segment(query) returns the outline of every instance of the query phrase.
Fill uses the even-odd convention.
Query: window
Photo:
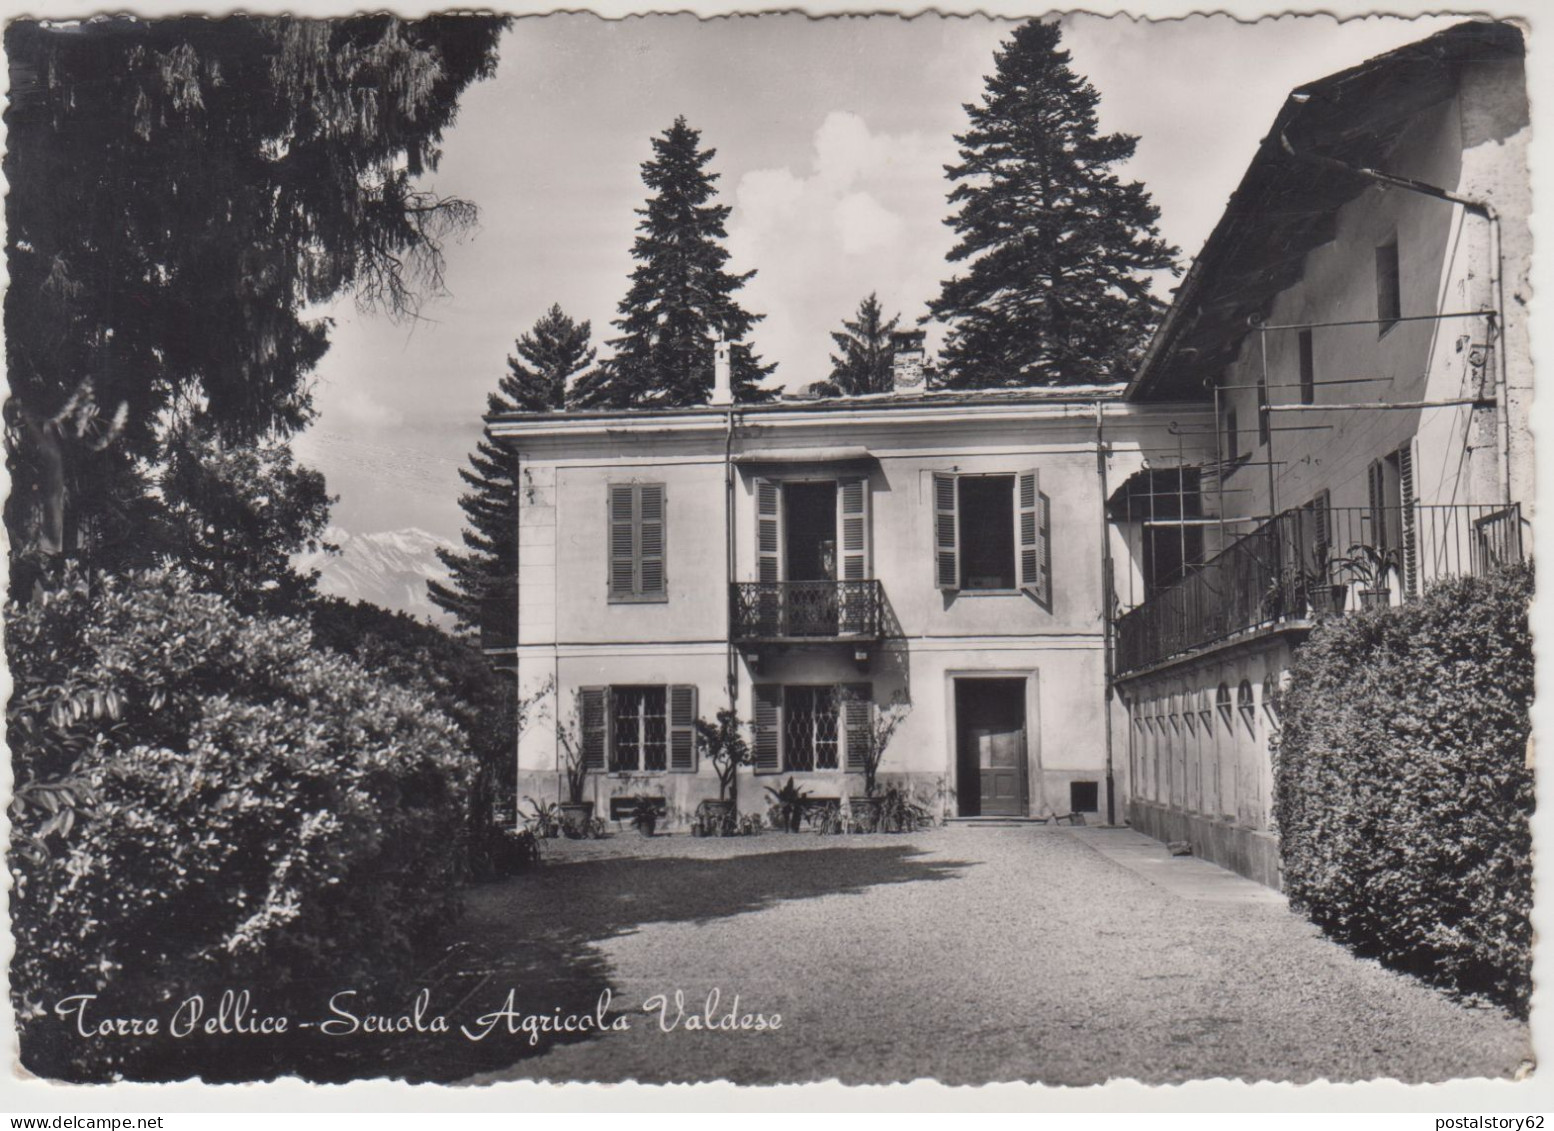
[[[616,685],[607,687],[586,687],[579,690],[578,720],[585,764],[592,770],[615,773],[694,772],[696,768],[695,721],[697,717],[697,688],[693,685]]]
[[[666,497],[664,484],[638,483],[634,484],[611,484],[608,491],[609,601],[618,603],[667,601],[665,559]]]
[[[1220,683],[1216,692],[1216,706],[1227,728],[1231,730],[1233,721],[1231,694],[1227,683]]]
[[[1237,413],[1235,408],[1232,406],[1227,408],[1225,423],[1225,457],[1228,462],[1233,463],[1239,459],[1238,442],[1239,444]]]
[[[1368,480],[1371,526],[1371,545],[1388,558],[1390,565],[1401,573],[1404,593],[1411,595],[1417,591],[1418,562],[1412,452],[1411,443],[1406,443],[1394,451],[1371,463],[1368,468]]]
[[[866,750],[872,734],[873,700],[871,684],[817,685],[756,684],[754,688],[755,769],[759,772],[863,771]]]
[[[663,771],[667,766],[666,696],[664,686],[647,687],[621,687],[612,689],[613,717],[613,734],[610,769],[614,772]]]
[[[1078,813],[1091,813],[1098,812],[1098,783],[1092,782],[1070,781],[1070,811]]]
[[[1051,500],[1039,490],[1038,472],[1029,471],[1016,474],[994,475],[935,473],[933,479],[935,585],[944,591],[997,592],[1025,591],[1046,609],[1051,610]]]
[[[1314,367],[1314,347],[1312,330],[1308,328],[1298,331],[1300,404],[1305,405],[1314,405],[1315,372]]]
[[[861,580],[871,578],[869,505],[870,487],[867,477],[860,475],[828,479],[787,481],[758,476],[752,483],[756,514],[756,539],[755,554],[757,581],[766,582]]]
[[[1238,708],[1248,732],[1255,737],[1255,707],[1254,694],[1250,681],[1243,678],[1239,683],[1237,695]]]
[[[1258,428],[1259,444],[1264,446],[1268,445],[1270,436],[1270,414],[1268,410],[1269,398],[1266,377],[1260,375],[1258,381]]]
[[[1401,319],[1400,271],[1398,245],[1396,237],[1377,247],[1375,253],[1377,302],[1378,336],[1383,335]]]

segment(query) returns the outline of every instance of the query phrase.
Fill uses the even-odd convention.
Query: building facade
[[[1529,265],[1528,114],[1520,34],[1509,25],[1472,22],[1292,92],[1181,290],[1127,394],[1134,403],[1197,397],[1214,412],[1216,427],[1184,438],[1181,452],[1128,483],[1111,500],[1132,568],[1118,579],[1126,611],[1117,622],[1116,688],[1127,705],[1132,824],[1277,887],[1279,881],[1270,750],[1279,730],[1279,693],[1294,650],[1321,617],[1414,598],[1436,578],[1484,571],[1522,556],[1534,472],[1527,410],[1533,385],[1525,313]]]
[[[1125,786],[1108,775],[1106,608],[1102,578],[1109,546],[1097,445],[1110,433],[1126,433],[1130,445],[1165,442],[1178,408],[1124,403],[1120,386],[975,394],[924,391],[908,383],[893,394],[658,411],[584,412],[494,419],[490,431],[515,453],[521,487],[518,639],[510,654],[523,695],[541,695],[518,744],[518,796],[553,801],[561,794],[565,747],[555,723],[575,728],[591,769],[586,795],[600,815],[618,813],[627,795],[662,797],[671,821],[686,821],[701,801],[718,797],[717,777],[698,757],[691,726],[730,704],[749,725],[757,763],[735,782],[741,811],[764,812],[767,788],[792,778],[816,800],[862,795],[861,744],[879,706],[898,699],[910,708],[879,766],[881,782],[906,786],[945,816],[1117,815]]]

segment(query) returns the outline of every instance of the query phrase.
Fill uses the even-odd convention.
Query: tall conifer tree
[[[486,435],[470,456],[470,469],[460,469],[460,476],[471,489],[459,499],[469,524],[463,531],[464,552],[439,549],[437,554],[450,573],[451,586],[428,581],[428,595],[435,604],[454,615],[461,630],[477,632],[486,627],[496,638],[513,632],[517,622],[516,591],[518,485],[509,455]],[[591,326],[588,321],[576,323],[554,304],[516,344],[518,357],[508,356],[509,369],[487,401],[487,414],[554,411],[565,407],[568,381],[594,364],[595,350],[590,346]]]
[[[951,324],[942,357],[952,387],[1059,385],[1119,380],[1127,376],[1164,306],[1150,291],[1150,273],[1164,269],[1177,273],[1177,250],[1158,237],[1158,210],[1141,182],[1121,182],[1111,167],[1132,157],[1138,140],[1133,134],[1098,134],[1096,89],[1071,70],[1058,25],[1033,21],[1020,26],[995,56],[995,70],[979,105],[966,104],[971,129],[956,138],[962,163],[945,169],[955,186],[948,200],[959,209],[948,221],[961,238],[948,258],[969,268],[945,282],[929,316]]]
[[[831,336],[840,353],[831,355],[832,369],[825,391],[834,395],[856,395],[891,391],[893,356],[891,337],[899,322],[899,315],[886,320],[876,294],[872,293],[861,302],[854,320],[843,320],[843,330],[831,332]]]
[[[641,166],[642,178],[652,193],[642,210],[632,253],[637,263],[614,325],[621,335],[607,343],[614,353],[596,372],[579,381],[572,401],[579,407],[626,407],[699,404],[707,400],[713,384],[713,339],[720,337],[732,342],[732,381],[736,399],[748,402],[768,399],[774,394],[756,384],[776,367],[762,364],[744,339],[761,316],[746,312],[733,296],[755,273],[732,274],[725,269],[730,254],[721,244],[730,207],[713,203],[718,175],[705,169],[717,151],[700,149],[700,134],[681,117],[663,135],[652,140],[654,157]]]

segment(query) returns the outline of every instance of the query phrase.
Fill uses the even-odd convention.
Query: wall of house
[[[1097,783],[1097,813],[1106,813],[1106,680],[1103,635],[1102,542],[1113,535],[1104,522],[1092,404],[1034,409],[970,421],[953,409],[908,421],[880,412],[845,423],[803,424],[802,442],[819,447],[844,441],[869,449],[871,576],[880,580],[887,607],[889,638],[859,663],[850,644],[830,643],[732,653],[740,717],[754,717],[753,685],[871,683],[876,703],[901,690],[913,706],[881,766],[881,780],[905,783],[952,814],[956,811],[955,679],[994,676],[1026,680],[1028,813],[1069,812],[1072,781]],[[557,800],[563,787],[556,720],[572,717],[576,689],[594,685],[694,684],[704,719],[726,703],[729,666],[723,424],[671,435],[646,421],[586,443],[561,437],[515,441],[521,454],[518,680],[523,694],[549,689],[536,703],[519,741],[519,797]],[[1023,592],[944,592],[934,586],[933,474],[947,471],[968,475],[1013,474],[1035,469],[1050,504],[1052,581],[1050,606]],[[667,600],[613,605],[608,598],[606,502],[610,483],[657,482],[665,486]],[[857,466],[788,460],[782,466],[736,464],[733,473],[733,574],[737,581],[757,578],[753,480],[834,477]],[[691,774],[593,775],[588,789],[598,812],[607,812],[609,797],[646,790],[669,801],[672,819],[685,817],[718,789],[710,766]],[[1135,447],[1165,429],[1181,412],[1111,404],[1107,438]],[[735,427],[734,454],[798,442],[769,416],[752,416]],[[794,776],[816,796],[861,795],[862,775],[825,771]],[[765,787],[788,779],[787,769],[771,776],[743,772],[738,789],[741,810],[765,810]]]

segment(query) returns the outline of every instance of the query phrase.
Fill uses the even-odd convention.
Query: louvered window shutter
[[[845,769],[850,772],[862,772],[865,767],[865,759],[869,746],[873,739],[873,702],[872,685],[867,683],[842,685],[841,692],[845,749]]]
[[[637,500],[637,595],[643,597],[662,597],[666,591],[665,550],[665,487],[661,484],[641,484],[636,486]]]
[[[757,477],[754,481],[756,510],[758,581],[772,583],[782,580],[781,573],[781,484],[776,481]]]
[[[1406,443],[1396,452],[1400,486],[1401,518],[1401,548],[1404,595],[1411,596],[1417,595],[1417,558],[1414,479],[1413,472],[1412,443]]]
[[[1015,504],[1015,516],[1020,587],[1041,600],[1041,549],[1039,535],[1039,476],[1035,470],[1019,473]]]
[[[697,687],[693,685],[672,685],[669,690],[669,770],[681,772],[694,772],[697,768],[695,723],[697,716]]]
[[[841,537],[840,580],[862,580],[869,577],[869,517],[868,512],[869,496],[868,481],[863,477],[842,478],[838,483],[838,525]]]
[[[942,590],[956,590],[960,588],[959,539],[957,507],[958,497],[958,477],[952,473],[934,473],[933,478],[935,570],[935,586]]]
[[[1371,462],[1367,470],[1373,546],[1380,551],[1387,549],[1387,524],[1384,506],[1385,500],[1385,483],[1383,463],[1378,460]]]
[[[632,597],[635,591],[635,494],[632,485],[610,485],[608,502],[609,516],[609,590],[611,597]]]
[[[777,772],[781,770],[782,758],[781,744],[782,726],[783,690],[782,685],[768,684],[757,684],[753,686],[754,704],[754,767],[757,773]]]
[[[605,687],[586,687],[579,690],[579,717],[580,737],[585,767],[592,771],[603,771],[606,766],[606,752],[608,747],[609,699],[609,689]]]
[[[1053,600],[1051,509],[1050,498],[1043,493],[1038,492],[1038,532],[1040,583],[1040,597],[1050,612]]]
[[[1314,527],[1314,554],[1316,563],[1319,568],[1326,568],[1331,548],[1330,492],[1323,490],[1313,498]],[[1324,582],[1332,579],[1328,577],[1320,580]]]

